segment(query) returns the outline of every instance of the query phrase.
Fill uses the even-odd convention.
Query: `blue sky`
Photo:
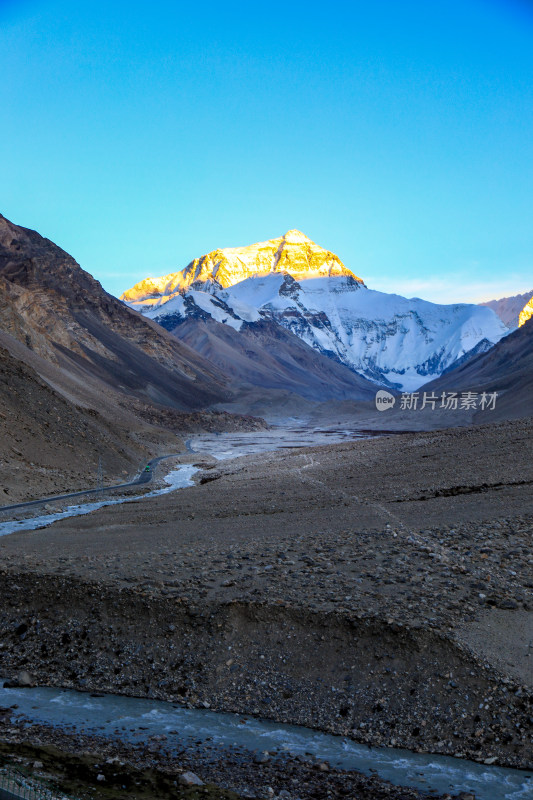
[[[334,252],[372,287],[442,302],[486,299],[533,289],[533,4],[524,0],[388,0],[340,2],[191,2],[87,0],[0,0],[0,153],[2,161],[0,211],[12,221],[38,230],[68,251],[115,295],[144,277],[180,270],[192,259],[217,247],[236,246],[277,236],[294,227]]]

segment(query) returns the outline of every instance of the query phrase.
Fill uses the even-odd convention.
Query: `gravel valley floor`
[[[28,669],[38,682],[166,699],[182,703],[263,716],[351,736],[358,741],[461,756],[510,766],[531,767],[533,716],[533,559],[532,555],[533,467],[530,457],[533,421],[398,435],[305,449],[292,449],[203,464],[194,487],[56,523],[50,528],[0,538],[1,594],[0,654],[4,675]]]

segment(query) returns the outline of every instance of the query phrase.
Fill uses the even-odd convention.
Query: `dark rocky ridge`
[[[427,392],[434,392],[438,395],[443,391],[499,392],[494,412],[491,412],[491,420],[519,419],[533,416],[533,318],[501,340],[488,351],[469,360],[464,364],[428,384],[424,385],[423,390]],[[478,411],[473,420],[478,422],[483,419],[483,413]]]
[[[179,431],[256,429],[265,423],[253,418],[201,410],[211,403],[232,397],[223,374],[184,344],[104,291],[100,284],[59,247],[32,230],[16,226],[0,215],[0,366],[2,381],[0,388],[0,504],[94,487],[98,463],[101,459],[106,484],[123,482],[126,476],[133,476],[143,461],[154,455],[180,452],[184,446]]]
[[[245,391],[251,387],[289,392],[313,402],[320,402],[330,399],[349,399],[363,401],[373,399],[379,387],[336,360],[318,352],[275,321],[265,319],[252,323],[244,323],[239,332],[229,326],[217,322],[206,314],[202,317],[190,317],[173,321],[162,316],[161,322],[181,341],[188,345],[226,374]]]
[[[129,395],[183,410],[197,409],[229,396],[223,375],[187,347],[155,324],[144,318],[104,291],[100,284],[79,266],[72,257],[56,245],[36,232],[13,224],[0,215],[0,294],[2,301],[0,327],[17,338],[41,356],[78,375],[81,380],[98,380]]]

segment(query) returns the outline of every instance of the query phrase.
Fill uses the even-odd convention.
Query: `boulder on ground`
[[[4,682],[3,687],[6,688],[29,688],[34,687],[36,683],[34,677],[27,670],[22,670],[12,679]]]
[[[185,772],[180,775],[178,780],[179,784],[186,786],[203,786],[204,784],[202,780],[195,774],[191,772]]]

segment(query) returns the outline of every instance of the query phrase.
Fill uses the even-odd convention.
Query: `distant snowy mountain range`
[[[492,300],[479,304],[493,309],[503,322],[510,330],[514,330],[526,321],[533,312],[533,288],[531,291],[513,296]]]
[[[147,278],[123,294],[121,300],[180,337],[180,330],[186,326],[188,345],[195,346],[191,325],[194,320],[227,326],[237,333],[249,333],[266,321],[289,331],[318,353],[343,365],[360,376],[383,386],[410,392],[447,371],[457,362],[463,363],[468,355],[486,351],[510,331],[491,307],[468,304],[439,305],[416,298],[408,298],[371,290],[331,252],[320,247],[298,231],[292,230],[281,237],[245,247],[216,250],[192,262],[184,270],[159,278]]]

